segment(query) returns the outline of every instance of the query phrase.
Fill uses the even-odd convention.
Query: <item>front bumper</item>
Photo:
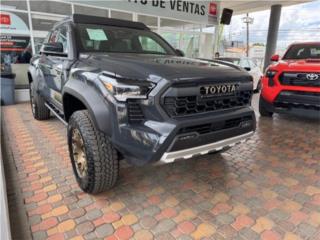
[[[158,162],[171,162],[177,159],[185,159],[200,154],[205,154],[212,151],[216,151],[243,141],[252,135],[255,130],[256,122],[254,113],[251,107],[234,109],[195,118],[189,118],[177,121],[172,119],[166,122],[145,121],[144,123],[135,127],[128,125],[120,126],[120,134],[115,138],[113,138],[113,142],[116,147],[123,155],[128,162],[134,165],[141,165]]]
[[[160,161],[161,162],[165,163],[169,163],[174,161],[178,159],[186,159],[191,158],[198,155],[204,155],[209,153],[210,152],[215,151],[219,151],[227,147],[232,147],[239,143],[243,143],[247,139],[251,137],[254,133],[254,131],[252,131],[241,135],[229,138],[215,142],[200,146],[192,148],[177,151],[169,152],[165,152],[162,157]]]
[[[288,113],[293,115],[311,118],[315,118],[320,119],[320,93],[303,92],[295,91],[281,91],[275,99],[273,103],[270,103],[265,100],[263,102],[264,106],[269,112],[282,113]]]

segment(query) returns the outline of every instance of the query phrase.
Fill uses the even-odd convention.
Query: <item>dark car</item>
[[[252,77],[245,71],[235,67],[182,57],[181,51],[174,50],[165,40],[141,23],[81,15],[74,15],[55,26],[44,43],[38,56],[33,57],[28,73],[33,116],[39,120],[48,119],[51,111],[67,125],[69,152],[76,179],[83,190],[90,193],[97,193],[108,189],[114,185],[118,176],[120,159],[125,158],[130,164],[139,165],[161,161],[167,163],[201,154],[222,150],[243,141],[252,135],[255,129],[255,115],[250,105],[253,89]]]

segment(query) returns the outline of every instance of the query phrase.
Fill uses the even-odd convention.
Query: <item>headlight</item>
[[[277,71],[269,70],[267,70],[266,73],[266,77],[271,78],[272,78],[276,75]]]
[[[143,81],[133,80],[121,79],[117,79],[103,75],[100,75],[99,78],[109,93],[113,95],[117,101],[125,102],[128,99],[146,99],[149,92],[154,88],[155,84],[149,82]]]

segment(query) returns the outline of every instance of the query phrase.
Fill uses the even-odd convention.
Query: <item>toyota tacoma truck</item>
[[[38,120],[48,119],[51,112],[67,125],[67,134],[70,156],[75,177],[82,190],[89,193],[99,193],[114,186],[119,173],[119,160],[124,159],[135,166],[158,162],[168,163],[180,159],[185,159],[198,155],[219,151],[244,141],[254,133],[256,125],[255,115],[251,107],[253,88],[252,77],[242,69],[221,64],[191,59],[183,57],[183,52],[175,49],[160,36],[149,29],[143,23],[76,14],[56,24],[44,42],[38,55],[34,56],[29,67],[28,76],[30,87],[30,101],[34,118]]]
[[[279,55],[272,56],[271,61],[276,62],[268,67],[265,74],[262,79],[262,89],[259,104],[259,110],[261,115],[270,117],[275,113],[286,113],[313,118],[320,118],[320,42],[311,42],[307,43],[297,43],[290,45],[281,60],[280,59]]]

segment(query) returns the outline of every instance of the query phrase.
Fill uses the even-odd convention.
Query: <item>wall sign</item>
[[[11,25],[11,18],[9,14],[4,14],[0,13],[0,24],[7,25]]]
[[[8,52],[20,52],[24,51],[27,46],[29,45],[30,37],[24,36],[15,36],[1,35],[0,38],[0,48],[1,52],[7,51]]]
[[[24,35],[30,35],[30,32],[28,27],[26,24],[20,17],[13,13],[9,12],[5,12],[1,11],[0,16],[0,28],[1,34],[5,34]]]
[[[217,6],[218,5],[214,2],[210,2],[209,7],[209,15],[216,16],[217,16],[218,11]]]
[[[175,0],[168,1],[162,0],[154,0],[150,1],[144,0],[128,0],[129,3],[134,3],[140,5],[141,5],[141,7],[149,5],[155,8],[169,9],[167,10],[171,11],[175,11],[193,15],[199,15],[203,16],[207,13],[205,12],[206,8],[205,4],[204,4],[200,2],[194,2]]]
[[[179,0],[129,0],[107,1],[93,1],[95,0],[86,2],[86,4],[98,7],[103,7],[121,11],[122,10],[126,11],[163,17],[174,18],[179,20],[186,21],[203,24],[217,24],[217,18],[219,11],[217,3],[212,1],[199,1],[195,0],[191,1]],[[77,3],[84,3],[80,0],[68,0],[66,1]]]

